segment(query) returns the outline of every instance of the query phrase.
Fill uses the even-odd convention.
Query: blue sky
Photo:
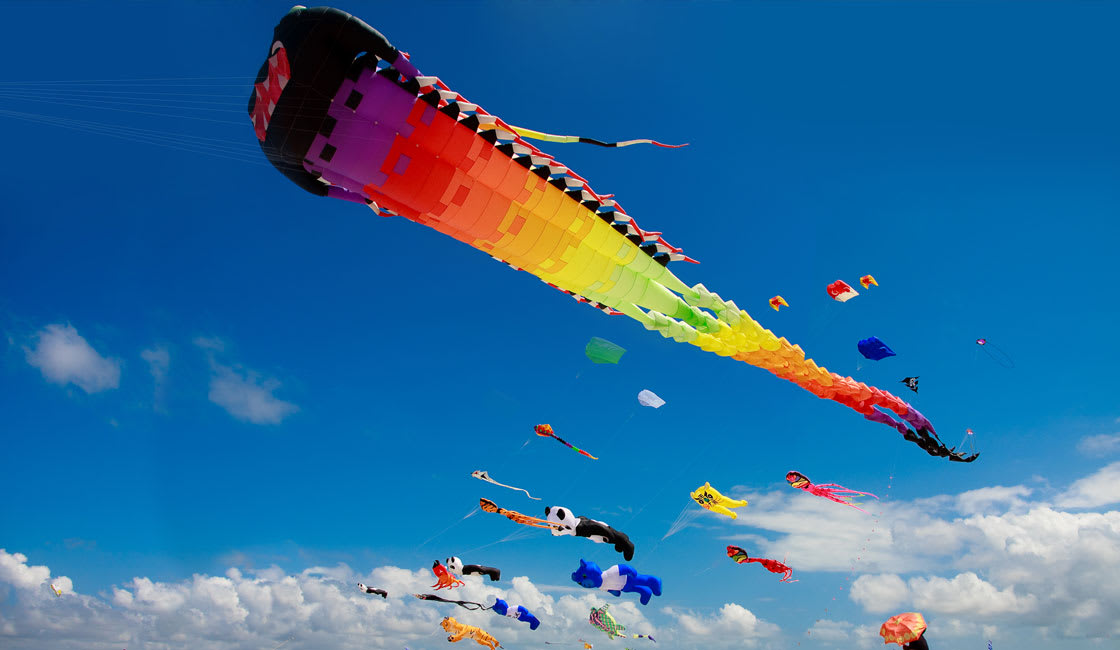
[[[451,610],[402,599],[430,584],[430,561],[454,554],[523,577],[501,592],[552,615],[540,633],[486,614],[473,618],[513,648],[593,638],[582,618],[589,603],[611,602],[631,631],[656,630],[670,647],[870,647],[887,615],[917,609],[930,619],[930,647],[1048,647],[1095,648],[1115,637],[1120,593],[1108,598],[1120,573],[1119,494],[1115,246],[1120,239],[1120,94],[1114,82],[1118,7],[1102,3],[359,3],[339,5],[378,28],[420,68],[509,122],[555,133],[691,143],[683,149],[542,146],[702,264],[674,266],[679,278],[718,291],[830,369],[900,394],[902,376],[920,375],[920,395],[906,394],[952,446],[972,428],[982,458],[967,467],[931,458],[893,433],[754,368],[663,339],[623,317],[608,317],[429,229],[305,194],[270,167],[259,152],[243,106],[285,3],[136,3],[119,5],[5,2],[0,118],[6,135],[0,232],[0,441],[0,633],[9,647],[143,647],[270,647],[292,635],[291,647],[445,647],[434,623]],[[532,515],[553,503],[613,524],[636,541],[635,568],[664,578],[665,594],[648,607],[577,589],[567,578],[582,556],[608,566],[620,559],[609,547],[543,534],[500,541],[519,529],[501,517],[469,513],[481,495]],[[885,497],[875,516],[792,493],[783,477],[790,469]],[[705,513],[669,539],[660,540],[704,481],[752,502],[736,522]],[[791,585],[725,559],[729,542],[788,561],[801,581]],[[252,595],[291,584],[334,618],[261,606]],[[881,284],[844,305],[827,299],[824,285],[871,272]],[[594,366],[582,353],[592,335],[628,348],[619,366]],[[530,432],[541,421],[602,460],[592,462]],[[899,356],[869,363],[854,343],[876,334]],[[469,478],[475,468],[545,498],[540,503]],[[350,588],[359,579],[391,585],[387,603],[370,603]],[[71,582],[67,598],[46,599],[44,569]],[[1004,369],[975,346],[984,336],[1015,360]],[[659,411],[637,405],[643,387],[668,400]],[[791,306],[775,314],[765,301],[781,293]],[[487,597],[499,592],[471,583],[465,593]]]

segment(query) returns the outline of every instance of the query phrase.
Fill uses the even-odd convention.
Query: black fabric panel
[[[353,89],[348,96],[344,104],[346,107],[352,110],[356,110],[359,106],[364,96],[363,94]]]
[[[268,74],[267,57],[274,42],[280,41],[285,48],[291,72],[291,78],[280,97],[270,120],[265,140],[259,144],[267,158],[282,173],[302,188],[314,194],[325,195],[328,187],[317,181],[303,167],[302,160],[309,155],[312,142],[322,127],[333,97],[348,74],[353,74],[355,57],[365,52],[392,63],[397,60],[399,53],[382,35],[360,19],[332,7],[292,9],[276,26],[266,54],[266,60],[257,73],[256,83],[266,81]],[[254,93],[247,104],[251,116],[256,102]]]

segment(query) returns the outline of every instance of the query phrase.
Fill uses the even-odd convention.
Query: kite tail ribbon
[[[531,139],[559,143],[579,143],[590,144],[605,147],[624,147],[636,144],[650,144],[664,148],[679,148],[688,146],[688,143],[677,145],[666,144],[649,139],[637,139],[625,141],[609,142],[578,136],[560,135],[550,134],[512,125],[507,125],[511,130],[521,137]]]

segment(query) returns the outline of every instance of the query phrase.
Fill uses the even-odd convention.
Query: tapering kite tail
[[[597,460],[599,459],[586,451],[576,447],[562,438],[555,434],[550,425],[544,424],[546,425],[538,425],[533,429],[538,436],[552,438],[571,449],[593,460]]]
[[[851,501],[858,496],[868,496],[877,499],[879,498],[872,493],[849,489],[837,484],[811,484],[803,489],[812,494],[823,497],[834,502],[843,504],[861,511],[862,512],[867,512]]]
[[[480,498],[480,508],[485,512],[503,515],[507,518],[516,523],[538,528],[553,529],[559,526],[540,518],[533,517],[514,511],[502,508],[498,506],[493,502],[484,498]]]
[[[316,78],[298,78],[317,49],[299,50],[297,44],[286,42],[291,79],[263,109],[263,100],[250,105],[263,151],[288,177],[299,176],[305,186],[337,198],[368,203],[383,214],[401,216],[466,243],[507,264],[530,273],[581,302],[613,314],[622,313],[666,337],[759,367],[818,396],[838,402],[871,420],[924,440],[934,431],[930,422],[908,403],[890,393],[827,370],[806,357],[801,348],[767,330],[734,303],[700,285],[687,286],[666,267],[671,261],[692,261],[655,231],[644,231],[611,195],[598,194],[584,179],[518,134],[570,141],[571,136],[552,136],[513,127],[447,87],[438,77],[422,75],[378,33],[369,46],[358,46],[344,78],[325,95],[334,101],[296,104]],[[259,75],[272,75],[273,58],[268,60]]]
[[[606,142],[586,137],[550,134],[512,125],[508,127],[518,135],[524,138],[559,143],[578,143],[591,144],[604,147],[624,147],[636,144],[650,144],[665,148],[679,148],[687,146],[687,144],[671,145],[648,139],[638,139],[614,142]]]

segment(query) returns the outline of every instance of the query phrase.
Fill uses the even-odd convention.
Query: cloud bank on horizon
[[[801,493],[735,491],[753,504],[734,525],[751,531],[726,539],[747,540],[764,553],[787,557],[799,568],[803,583],[791,589],[811,589],[813,571],[856,574],[848,596],[867,615],[858,621],[833,620],[823,615],[805,629],[785,629],[739,603],[727,603],[713,611],[694,611],[676,606],[648,609],[627,601],[571,592],[571,588],[537,584],[521,575],[498,587],[474,580],[458,590],[461,599],[490,603],[498,596],[531,609],[544,623],[537,632],[492,614],[415,601],[410,594],[428,591],[431,572],[384,565],[363,574],[344,564],[289,573],[275,566],[259,570],[230,567],[223,576],[197,575],[175,583],[136,577],[97,595],[83,594],[66,576],[56,576],[17,551],[0,550],[0,583],[9,587],[0,632],[12,648],[33,648],[47,629],[59,648],[97,648],[119,643],[154,644],[168,648],[255,648],[289,639],[291,647],[343,649],[363,647],[441,647],[438,621],[447,614],[487,630],[508,645],[595,637],[585,621],[589,608],[607,602],[629,629],[653,634],[662,642],[681,648],[786,647],[794,639],[805,647],[880,647],[875,621],[895,611],[914,609],[924,612],[938,638],[957,642],[996,637],[1004,647],[1018,639],[1041,637],[1091,643],[1120,635],[1120,511],[1073,511],[1120,504],[1119,460],[1047,496],[1027,486],[999,486],[915,500],[884,503],[877,514],[880,524],[856,559],[833,552],[869,535],[869,520]],[[386,601],[357,593],[357,581],[389,590]],[[65,594],[57,600],[47,587],[53,581]]]

